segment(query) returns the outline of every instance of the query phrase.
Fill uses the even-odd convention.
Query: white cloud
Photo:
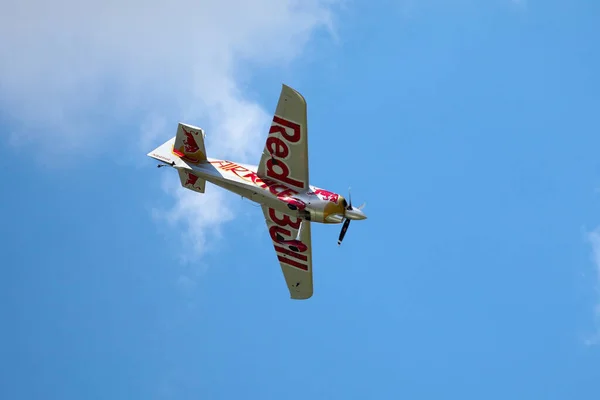
[[[157,118],[167,115],[170,122],[174,117],[213,119],[220,109],[225,116],[236,115],[232,107],[247,107],[235,81],[236,59],[261,64],[286,63],[299,54],[315,28],[331,26],[330,0],[220,0],[203,1],[187,0],[159,1],[130,0],[126,2],[91,0],[58,0],[49,3],[43,0],[9,0],[0,16],[0,97],[4,106],[15,118],[23,123],[18,141],[35,140],[63,144],[57,151],[85,145],[94,129],[88,121],[100,118],[123,119],[133,116],[139,110],[155,114]],[[97,111],[100,103],[104,112]],[[106,110],[107,100],[112,106]]]
[[[595,277],[596,291],[598,292],[600,289],[600,228],[596,228],[595,230],[587,234],[587,238],[591,244],[592,248],[593,259],[595,271]],[[596,328],[596,332],[590,337],[586,340],[586,344],[591,345],[596,344],[600,342],[600,297],[598,297],[598,301],[594,309],[594,316]]]
[[[171,194],[175,200],[175,205],[169,209],[153,209],[154,217],[162,222],[164,221],[174,229],[183,231],[183,243],[181,243],[179,252],[181,260],[186,263],[194,260],[205,252],[209,239],[217,239],[221,237],[220,225],[233,219],[234,215],[230,208],[225,206],[227,193],[215,186],[208,186],[206,194],[199,194],[186,189],[181,186],[177,173],[169,169],[170,174],[163,177],[162,187],[165,192]]]
[[[9,0],[4,2],[0,18],[0,109],[14,121],[15,129],[10,138],[17,151],[29,151],[32,144],[43,150],[36,154],[73,154],[72,149],[84,149],[88,156],[92,150],[101,152],[104,144],[112,140],[131,147],[141,156],[173,136],[177,121],[184,121],[206,128],[208,155],[255,161],[260,151],[271,112],[244,98],[237,71],[246,71],[249,66],[273,66],[284,65],[300,55],[311,35],[318,28],[331,29],[331,8],[336,0],[169,0],[129,0],[125,2],[113,0]],[[187,226],[185,237],[199,255],[207,246],[206,230],[215,231],[224,222],[235,216],[227,202],[228,195],[211,185],[204,196],[180,189],[176,174],[168,174],[170,185],[165,189],[173,196],[174,207],[154,213],[177,228]],[[139,132],[113,128],[133,125],[139,127]]]

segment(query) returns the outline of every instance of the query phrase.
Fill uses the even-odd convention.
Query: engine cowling
[[[297,208],[300,217],[306,220],[311,221],[325,223],[338,223],[342,222],[344,213],[344,205],[346,201],[343,197],[338,195],[334,198],[325,198],[314,193],[298,196],[294,196],[296,200],[301,202],[306,206],[303,208]],[[288,201],[288,207],[290,207],[290,203]]]

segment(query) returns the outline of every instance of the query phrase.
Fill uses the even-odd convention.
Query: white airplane
[[[342,242],[351,220],[363,220],[367,218],[361,207],[353,207],[350,195],[349,202],[341,195],[310,185],[309,178],[307,128],[307,107],[304,97],[289,86],[283,85],[282,89],[259,165],[255,166],[207,157],[204,143],[205,135],[203,129],[179,122],[176,136],[151,152],[147,155],[161,162],[158,167],[171,166],[177,170],[183,187],[204,194],[207,181],[261,205],[271,239],[292,299],[309,299],[313,293],[311,223],[343,223],[337,245]]]

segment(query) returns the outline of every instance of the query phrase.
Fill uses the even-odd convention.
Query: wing
[[[308,188],[309,182],[307,124],[307,106],[304,97],[289,86],[283,85],[264,149],[257,170],[257,175],[263,179],[268,178],[279,183],[282,183],[299,191]]]
[[[266,206],[262,206],[263,211],[270,236],[273,242],[274,248],[292,299],[307,299],[311,297],[313,293],[311,228],[310,222],[301,220],[301,219],[287,215]],[[299,228],[301,232],[299,239],[301,243],[295,242]],[[290,246],[294,247],[299,251],[293,251]]]

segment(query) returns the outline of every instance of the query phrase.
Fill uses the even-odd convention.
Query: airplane
[[[207,157],[205,147],[205,132],[201,128],[179,122],[175,136],[148,154],[152,158],[161,162],[157,167],[171,166],[176,169],[183,187],[204,194],[207,181],[261,205],[268,230],[290,294],[290,298],[298,300],[311,298],[313,294],[313,271],[311,223],[343,224],[338,240],[340,246],[352,220],[363,220],[368,218],[362,210],[365,204],[354,208],[349,191],[348,201],[341,195],[309,184],[308,142],[307,129],[307,105],[303,96],[293,88],[283,85],[258,166]]]

